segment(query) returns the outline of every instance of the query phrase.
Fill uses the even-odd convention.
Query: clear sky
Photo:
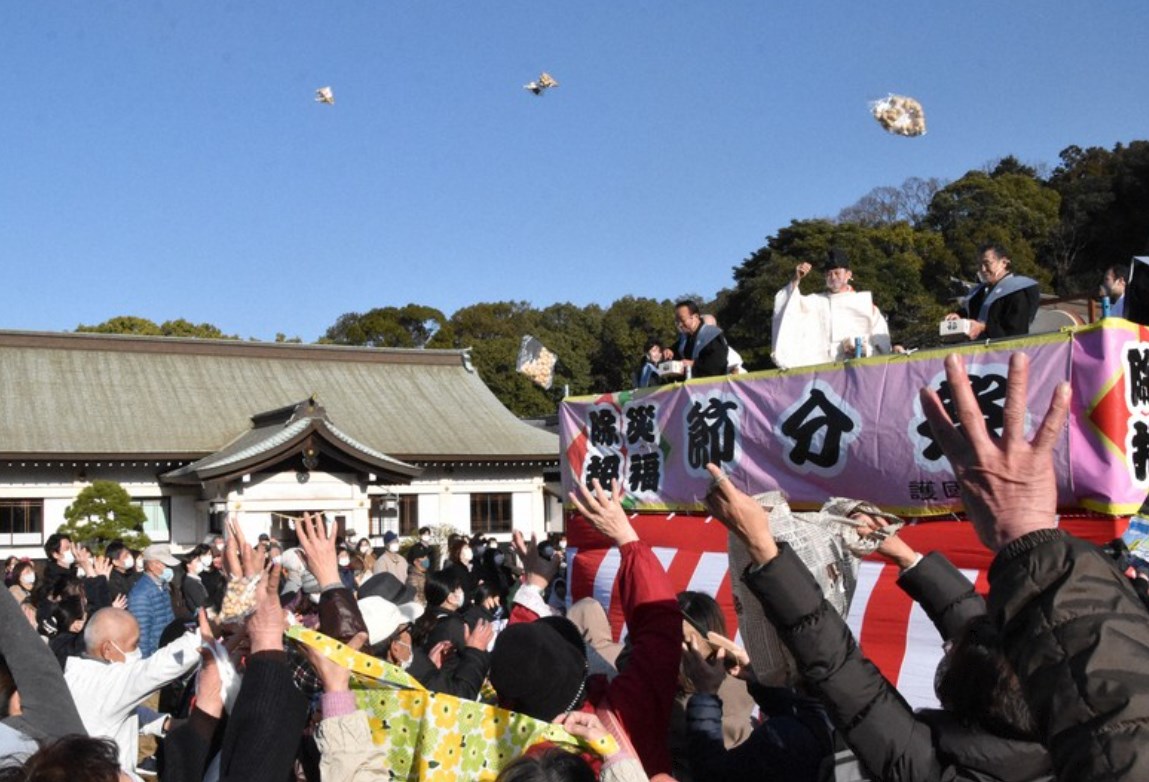
[[[1104,146],[1149,137],[1149,4],[1146,0],[902,2],[594,0],[560,2],[360,0],[356,2],[12,2],[0,3],[0,269],[0,329],[66,330],[121,314],[212,323],[229,333],[270,340],[277,331],[312,342],[342,313],[414,302],[452,311],[482,301],[602,303],[630,294],[662,298],[692,292],[708,297],[732,283],[731,270],[792,219],[834,215],[876,185],[897,185],[909,176],[953,178],[1004,155],[1053,166],[1065,145]],[[929,134],[914,139],[886,135],[868,113],[867,103],[891,92],[915,96],[925,106]],[[537,98],[521,88],[545,69],[560,86]],[[331,85],[336,105],[314,103],[314,89]]]

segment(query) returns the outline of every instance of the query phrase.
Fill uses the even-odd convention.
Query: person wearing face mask
[[[361,538],[357,544],[357,553],[363,563],[364,570],[369,574],[375,573],[374,569],[377,559],[372,546],[368,538]]]
[[[76,557],[72,541],[69,536],[58,533],[54,533],[48,537],[44,545],[44,550],[47,556],[48,561],[43,574],[43,584],[46,591],[51,589],[56,582],[65,577],[77,575]]]
[[[415,600],[422,605],[426,605],[425,590],[426,575],[431,567],[431,561],[430,552],[425,547],[421,550],[417,550],[418,542],[407,551],[408,570],[406,585],[415,590]]]
[[[345,547],[341,547],[338,552],[337,558],[338,572],[340,580],[344,587],[354,593],[358,586],[356,579],[356,568],[355,570],[352,554]]]
[[[221,608],[224,595],[226,591],[227,581],[222,569],[223,565],[222,554],[217,552],[212,545],[207,553],[201,556],[201,562],[203,569],[200,574],[200,579],[205,587],[208,596],[207,605],[218,612]]]
[[[384,536],[384,545],[385,549],[375,562],[372,570],[373,574],[389,573],[402,583],[406,582],[408,574],[408,562],[399,552],[399,538],[393,531],[387,531]]]
[[[185,565],[185,575],[181,586],[185,608],[194,614],[200,607],[206,607],[208,600],[208,593],[202,579],[203,572],[211,563],[210,549],[202,544],[195,547],[188,555]]]
[[[128,609],[138,622],[140,635],[139,646],[145,659],[157,650],[163,629],[175,619],[169,586],[174,577],[174,567],[180,566],[180,561],[171,553],[170,546],[163,544],[153,544],[144,549],[140,556],[143,563],[144,573],[134,586],[128,596]]]
[[[369,635],[367,652],[378,658],[400,667],[430,690],[470,700],[477,699],[489,669],[489,654],[485,649],[491,637],[487,626],[466,633],[462,645],[454,653],[446,655],[438,665],[413,639],[413,633],[417,631],[411,623],[420,619],[425,609],[416,603],[396,604],[377,596],[370,596],[357,602]]]
[[[474,552],[466,537],[461,536],[452,540],[448,545],[448,561],[441,571],[452,573],[452,577],[458,580],[464,596],[460,607],[465,608],[470,607],[469,594],[478,584],[481,577],[474,565]]]
[[[36,572],[34,567],[29,561],[18,561],[13,570],[13,584],[9,587],[9,591],[19,604],[32,597],[33,592],[36,585]]]
[[[456,651],[465,645],[465,624],[460,611],[464,602],[464,590],[456,571],[448,568],[438,571],[432,571],[427,574],[425,583],[426,611],[416,624],[413,632],[415,644],[428,653],[440,642],[448,640]]]
[[[120,767],[130,775],[134,774],[138,752],[139,721],[136,710],[151,695],[167,684],[181,677],[198,664],[202,633],[209,633],[201,620],[200,628],[187,633],[144,659],[140,644],[142,640],[140,625],[131,613],[116,608],[105,608],[93,614],[84,630],[85,654],[68,659],[64,677],[89,736],[110,738],[118,743]]]
[[[113,600],[122,595],[126,596],[141,576],[135,569],[135,558],[131,551],[120,541],[113,541],[105,551],[105,555],[112,564],[112,570],[108,577],[109,590],[110,596]]]

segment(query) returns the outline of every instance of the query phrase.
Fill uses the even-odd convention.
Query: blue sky
[[[313,341],[344,312],[417,302],[450,312],[480,301],[608,303],[626,294],[671,298],[690,291],[708,297],[732,283],[731,270],[789,220],[833,215],[875,186],[899,183],[909,176],[953,178],[1006,154],[1051,166],[1067,144],[1105,146],[1149,136],[1149,91],[1144,78],[1149,5],[1145,0],[927,3],[606,1],[554,2],[119,2],[12,2],[0,4],[0,260],[0,329],[66,330],[121,314],[214,323],[228,333],[271,340],[278,331]],[[925,105],[929,133],[915,140],[887,135],[868,115],[867,102],[891,92],[913,95]],[[560,86],[538,98],[521,89],[544,69]],[[316,87],[333,87],[335,107],[313,102]]]

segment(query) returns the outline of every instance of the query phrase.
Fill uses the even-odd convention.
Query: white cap
[[[421,616],[424,610],[423,606],[415,602],[408,603],[398,606],[378,596],[370,596],[358,601],[358,606],[368,630],[368,643],[373,646],[387,639],[402,625],[411,623]]]
[[[142,561],[159,561],[166,565],[174,567],[182,563],[172,554],[171,547],[167,544],[154,544],[146,547],[141,554]]]

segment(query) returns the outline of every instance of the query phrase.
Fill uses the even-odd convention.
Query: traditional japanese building
[[[64,510],[84,487],[96,479],[119,481],[148,514],[147,532],[152,539],[187,547],[220,530],[227,513],[236,514],[247,534],[293,539],[291,520],[306,511],[327,513],[346,533],[380,539],[387,529],[407,535],[422,526],[450,525],[467,532],[545,531],[562,523],[557,494],[558,436],[520,421],[501,404],[472,368],[466,350],[407,350],[63,333],[0,332],[0,550],[41,557],[43,540],[64,522]]]

